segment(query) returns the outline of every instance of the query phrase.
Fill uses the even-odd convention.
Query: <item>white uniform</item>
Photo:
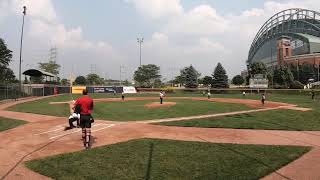
[[[80,119],[80,114],[74,113],[72,113],[69,117],[69,119],[75,118]]]

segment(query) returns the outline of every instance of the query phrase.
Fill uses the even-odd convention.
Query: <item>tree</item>
[[[50,61],[47,63],[37,63],[39,64],[39,68],[44,71],[51,73],[57,76],[59,74],[59,70],[61,66],[54,61]]]
[[[16,80],[16,79],[13,71],[8,67],[10,62],[12,61],[12,51],[7,48],[7,46],[2,38],[0,38],[0,83],[4,83],[5,84],[13,82],[17,81]]]
[[[74,84],[75,83],[77,85],[86,85],[86,78],[83,76],[80,76],[76,77]]]
[[[161,80],[160,79],[156,79],[154,83],[154,87],[157,88],[159,88],[163,86],[163,84]]]
[[[203,80],[201,80],[203,85],[207,86],[212,84],[212,80],[213,80],[211,76],[206,76],[201,79]]]
[[[105,82],[104,81],[103,79],[99,77],[99,75],[91,73],[92,74],[88,74],[86,80],[87,78],[87,84],[92,85],[101,85]]]
[[[286,66],[279,66],[274,69],[273,78],[274,83],[279,86],[284,88],[288,88],[292,83],[294,79],[293,76],[292,72],[289,70],[291,69]]]
[[[251,64],[250,63],[250,68],[249,70],[251,75],[261,74],[266,75],[267,71],[266,65],[264,63],[260,62],[256,62]]]
[[[198,87],[198,78],[202,75],[191,65],[188,67],[183,68],[180,72],[180,79],[184,82],[182,83],[186,86],[184,87],[190,88],[194,88]]]
[[[1,68],[0,66],[0,83],[9,84],[7,83],[12,83],[16,82],[16,78],[13,71],[9,68],[7,67],[3,67]]]
[[[228,75],[227,77],[226,72],[221,63],[218,63],[212,75],[213,77],[212,83],[212,87],[217,88],[228,88]]]
[[[304,64],[299,67],[299,75],[298,80],[303,84],[308,84],[308,80],[311,79],[316,79],[316,75],[314,66],[309,64]]]
[[[0,38],[0,66],[2,66],[7,67],[12,60],[12,51],[7,48],[7,46],[2,38]]]
[[[64,78],[65,79],[61,79],[61,85],[66,86],[66,85],[70,85],[69,81],[68,80]]]
[[[178,75],[178,77],[177,75],[173,81],[174,84],[183,84],[184,82],[184,80],[182,76]]]
[[[143,65],[138,68],[134,73],[134,79],[138,84],[141,87],[153,87],[156,81],[160,80],[161,77],[160,72],[160,67],[153,64],[149,64],[147,65]]]
[[[240,75],[235,75],[237,76],[234,76],[232,80],[232,84],[237,85],[241,85],[245,82],[244,78]]]

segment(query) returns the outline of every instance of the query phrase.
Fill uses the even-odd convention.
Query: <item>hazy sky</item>
[[[245,63],[250,45],[256,33],[266,20],[278,11],[296,7],[318,10],[320,6],[320,0],[282,0],[274,1],[252,0],[231,0],[227,1],[217,0],[89,0],[0,0],[0,37],[4,39],[8,46],[13,52],[13,61],[10,65],[16,73],[18,69],[20,36],[22,19],[22,6],[27,5],[27,15],[25,21],[25,32],[22,70],[37,67],[37,63],[47,61],[50,47],[57,47],[58,51],[57,62],[62,65],[60,76],[67,77],[73,69],[74,75],[85,75],[93,71],[104,77],[119,79],[120,75],[120,65],[125,66],[122,76],[131,79],[134,71],[139,66],[139,48],[136,37],[145,37],[142,46],[142,64],[159,64],[163,78],[169,79],[178,74],[180,69],[191,64],[203,75],[210,75],[219,61],[225,67],[230,78],[245,68]]]

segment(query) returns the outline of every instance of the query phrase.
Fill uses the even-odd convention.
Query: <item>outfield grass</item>
[[[314,110],[307,112],[303,112],[291,110],[275,110],[271,111],[254,113],[238,115],[222,117],[191,120],[159,123],[159,124],[163,125],[172,126],[195,127],[214,128],[225,128],[248,129],[257,129],[280,130],[287,130],[304,131],[308,130],[313,131],[320,131],[320,120],[319,118],[320,114],[319,101],[313,102],[309,96],[289,95],[267,95],[268,100],[296,104],[302,107],[312,108]],[[241,95],[216,95],[216,97],[233,98],[241,98]],[[257,99],[260,97],[256,95],[249,95],[245,98],[252,99]]]
[[[55,97],[47,98],[44,99],[18,104],[14,106],[8,108],[8,110],[13,111],[22,112],[39,114],[56,116],[65,117],[66,117],[71,114],[70,113],[69,105],[67,104],[48,104],[51,102],[55,102],[66,101],[67,96],[59,96]]]
[[[241,104],[234,104],[213,102],[205,101],[183,100],[175,100],[171,99],[167,101],[178,103],[174,106],[170,107],[152,108],[147,108],[143,106],[148,103],[157,102],[157,100],[130,101],[118,102],[101,102],[95,103],[94,112],[93,116],[98,119],[103,119],[119,121],[125,121],[144,120],[157,119],[179,117],[190,116],[195,115],[210,114],[243,110],[247,110],[251,108]],[[64,95],[62,96],[52,97],[36,101],[19,104],[15,106],[9,108],[9,110],[13,111],[33,113],[66,117],[70,114],[69,110],[69,106],[66,104],[48,104],[51,102],[64,102],[70,100],[70,96]],[[102,98],[107,96],[111,97],[114,95],[102,94],[93,94],[91,98]]]
[[[143,106],[148,103],[157,102],[156,100],[152,101],[151,100],[137,101],[113,102],[103,102],[95,104],[94,117],[100,119],[104,119],[120,121],[148,120],[154,119],[158,119],[189,116],[208,114],[237,111],[242,110],[246,110],[251,109],[244,105],[239,104],[219,103],[207,101],[181,100],[176,100],[170,99],[170,102],[176,102],[176,106],[157,108],[147,108]]]
[[[320,115],[319,101],[313,102],[310,96],[302,95],[283,95],[275,94],[271,95],[267,94],[267,101],[275,101],[296,104],[302,107],[314,108],[312,112],[302,112],[286,110],[269,111],[264,113],[256,113],[244,115],[240,115],[228,117],[193,121],[162,123],[166,125],[188,126],[205,127],[217,127],[238,128],[261,129],[272,129],[295,130],[319,130],[319,122],[318,118]],[[206,109],[206,107],[199,106],[200,101],[195,104],[185,107],[178,105],[170,108],[160,109],[152,109],[147,110],[143,108],[141,102],[130,102],[96,103],[95,112],[94,116],[101,119],[122,120],[131,120],[154,119],[165,118],[203,114],[222,112],[237,110],[243,110],[244,106],[239,107],[241,108],[231,107],[235,104],[225,104],[213,103],[212,109]],[[73,98],[69,95],[62,95],[41,100],[22,104],[9,108],[9,110],[16,111],[27,112],[52,115],[65,117],[69,115],[69,109],[68,105],[49,105],[49,102],[54,102],[69,101]],[[243,98],[241,94],[212,94],[213,98]],[[119,95],[114,96],[113,94],[89,94],[93,98],[119,97]],[[181,93],[177,94],[167,94],[167,96],[191,96],[200,97],[203,95],[190,93],[184,94]],[[147,94],[141,94],[127,95],[131,97],[137,97],[157,96],[157,94],[145,93]],[[249,94],[243,99],[260,99],[261,96],[256,94]],[[81,95],[73,95],[74,100]],[[220,111],[222,107],[227,109],[224,111]],[[209,102],[202,101],[203,105]],[[177,112],[173,112],[173,110],[178,110]]]
[[[14,128],[20,125],[26,124],[27,122],[21,120],[17,120],[5,118],[0,117],[0,132],[3,131]]]
[[[65,102],[73,100],[75,100],[83,95],[77,95],[65,94],[67,95],[62,95],[58,96],[45,98],[40,100],[23,103],[10,107],[6,110],[21,112],[40,114],[46,115],[50,115],[64,117],[69,116],[70,112],[69,107],[67,104],[48,104],[51,102]],[[117,94],[115,95],[105,93],[107,94],[90,94],[90,98],[91,97],[95,99],[104,98],[121,98],[121,94]],[[127,97],[158,97],[158,94],[155,94],[147,93],[145,94],[129,94],[125,96]],[[179,96],[183,96],[181,93],[180,95],[176,95]]]
[[[290,110],[273,110],[273,111],[245,114],[214,118],[198,119],[194,120],[180,121],[157,123],[161,125],[172,126],[193,127],[214,128],[223,128],[246,129],[254,129],[277,130],[304,131],[320,131],[320,125],[319,112],[301,112]]]
[[[37,160],[30,161],[26,163],[27,167],[39,173],[54,179],[75,179],[79,180],[84,179],[128,179],[132,180],[139,179],[257,179],[265,176],[296,159],[311,149],[308,147],[283,146],[249,145],[217,144],[198,142],[192,142],[168,140],[140,139],[93,149],[88,151],[83,151],[55,156]]]

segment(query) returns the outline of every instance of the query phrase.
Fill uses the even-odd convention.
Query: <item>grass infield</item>
[[[284,146],[249,145],[219,144],[168,140],[140,139],[97,148],[91,150],[65,154],[27,162],[27,167],[39,173],[54,179],[128,179],[132,180],[137,179],[257,179],[265,176],[296,159],[311,149],[308,147]]]
[[[175,100],[171,99],[167,101],[176,102],[176,105],[170,107],[152,108],[147,108],[143,105],[154,102],[157,102],[157,100],[152,101],[148,100],[140,101],[111,102],[96,103],[94,113],[94,117],[100,119],[105,119],[119,121],[149,120],[154,119],[158,119],[178,117],[183,117],[196,115],[213,114],[217,113],[237,111],[251,109],[246,106],[241,104],[237,104],[221,103],[205,101],[183,100]]]
[[[0,132],[3,131],[14,128],[20,125],[26,124],[27,122],[20,120],[9,119],[0,117]]]
[[[153,108],[147,108],[143,105],[154,102],[159,102],[156,100],[130,101],[120,102],[101,102],[95,103],[94,112],[93,116],[97,119],[104,119],[118,121],[126,121],[145,120],[158,119],[189,116],[198,115],[211,114],[244,110],[252,109],[244,105],[240,104],[234,104],[213,102],[205,101],[183,100],[177,100],[171,99],[167,101],[178,103],[174,106],[169,107]],[[71,97],[66,95],[62,95],[64,96],[53,97],[35,101],[19,104],[12,107],[8,108],[8,110],[14,111],[49,115],[65,117],[68,117],[70,113],[68,104],[48,104],[51,102],[63,102],[70,101]],[[92,96],[92,98],[98,98],[111,97],[114,95],[101,95],[97,94]]]

